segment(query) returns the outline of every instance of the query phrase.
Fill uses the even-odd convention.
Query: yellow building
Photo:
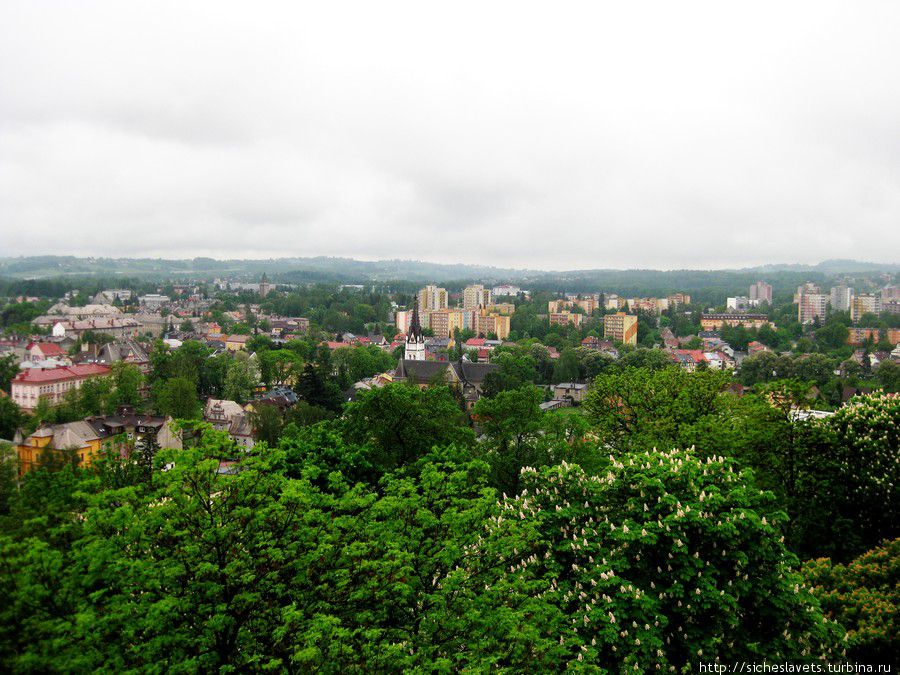
[[[135,414],[131,408],[123,405],[115,415],[89,417],[83,420],[63,424],[43,425],[27,438],[17,433],[14,442],[17,449],[20,475],[37,467],[45,453],[57,451],[62,460],[62,451],[70,451],[81,466],[89,466],[100,457],[104,444],[111,443],[120,449],[127,444],[151,437],[157,447],[182,448],[180,434],[173,431],[171,427],[172,418]]]
[[[548,302],[548,312],[551,314],[557,314],[562,313],[566,310],[578,307],[587,315],[591,315],[600,306],[596,298],[591,297],[586,298],[562,299],[552,300]]]
[[[424,313],[428,327],[433,331],[435,337],[442,338],[450,338],[458,331],[463,330],[464,322],[464,315],[463,310],[457,309],[443,309]]]
[[[628,345],[636,346],[637,342],[637,317],[633,315],[629,315],[623,312],[617,312],[617,313],[604,316],[604,338]]]
[[[511,315],[515,313],[516,307],[514,303],[494,303],[485,308],[487,312],[492,314]]]
[[[19,463],[19,471],[20,475],[37,467],[45,452],[56,450],[71,450],[81,465],[88,466],[98,457],[102,448],[102,438],[88,423],[81,421],[66,424],[42,426],[27,438],[18,439],[16,444]]]
[[[491,313],[483,310],[476,318],[476,323],[475,332],[479,335],[486,336],[494,334],[501,340],[508,339],[510,332],[510,316]]]
[[[855,323],[859,321],[866,313],[875,314],[881,313],[881,301],[879,296],[871,295],[860,295],[852,298],[850,302],[850,319]]]
[[[689,305],[691,302],[691,296],[688,294],[679,292],[668,296],[667,298],[669,307],[672,307],[676,305]]]
[[[567,325],[571,324],[575,326],[580,326],[584,315],[578,313],[574,313],[567,310],[564,310],[559,312],[551,312],[549,315],[549,321],[551,325]]]
[[[463,309],[476,309],[486,307],[490,305],[492,301],[492,294],[490,288],[486,288],[479,284],[466,287],[463,292]]]
[[[430,311],[448,309],[448,293],[446,289],[437,287],[433,285],[429,285],[419,291],[417,298],[418,302],[418,307],[420,316],[424,316],[426,312]]]
[[[234,334],[228,336],[225,341],[225,345],[228,350],[234,352],[244,350],[247,342],[251,337],[247,335]]]

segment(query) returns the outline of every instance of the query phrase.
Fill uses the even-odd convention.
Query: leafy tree
[[[160,414],[170,416],[176,419],[196,419],[200,413],[200,407],[195,384],[192,380],[186,377],[174,377],[161,383],[154,392],[156,405]]]
[[[579,380],[587,382],[593,381],[600,374],[613,367],[614,361],[612,357],[596,350],[585,348],[580,348],[576,350],[579,357]]]
[[[142,401],[141,390],[143,383],[143,376],[138,367],[122,362],[117,362],[112,365],[111,376],[113,385],[110,398],[111,406],[126,405],[138,408]]]
[[[19,364],[14,354],[8,354],[0,358],[0,388],[3,392],[10,393],[11,380],[19,373]]]
[[[328,380],[314,364],[307,363],[298,379],[296,391],[299,396],[310,405],[334,412],[340,409],[342,402],[342,395],[335,382]]]
[[[794,567],[798,563],[781,542],[780,526],[784,520],[771,494],[755,490],[751,479],[726,458],[701,459],[689,451],[633,453],[611,463],[606,474],[594,478],[575,465],[523,470],[522,493],[501,501],[498,515],[487,522],[487,532],[468,557],[466,567],[442,582],[446,587],[473,577],[483,591],[468,594],[459,611],[472,621],[477,643],[454,642],[446,651],[460,669],[504,668],[515,671],[554,671],[564,664],[594,668],[602,672],[689,670],[701,658],[718,658],[725,662],[836,656],[841,633],[835,624],[827,623]]]
[[[819,346],[825,351],[840,349],[846,345],[849,334],[849,329],[842,323],[835,321],[830,321],[824,326],[816,330],[815,335],[815,339]]]
[[[0,441],[0,532],[7,531],[4,521],[10,511],[11,503],[18,491],[17,479],[18,465],[16,448],[12,444]],[[2,405],[2,399],[0,399],[0,405]]]
[[[205,397],[224,398],[223,393],[229,365],[232,359],[231,355],[226,353],[222,353],[215,356],[208,357],[202,362],[198,387],[200,394]]]
[[[823,426],[835,435],[834,452],[836,456],[830,481],[843,485],[844,501],[836,506],[853,521],[862,551],[872,547],[884,539],[900,537],[900,499],[896,487],[900,482],[900,464],[897,459],[900,442],[900,396],[886,394],[875,394],[867,396],[856,397],[823,422]]]
[[[73,416],[80,417],[104,414],[111,411],[114,383],[111,377],[96,377],[85,379],[77,390],[73,390],[74,407]]]
[[[890,360],[884,360],[879,365],[875,373],[875,375],[881,384],[886,393],[900,393],[900,365]]]
[[[227,439],[211,439],[209,431],[200,451],[169,453],[163,459],[175,462],[172,471],[154,473],[154,491],[146,497],[127,492],[114,501],[102,500],[87,513],[87,537],[77,558],[106,576],[106,591],[84,610],[91,630],[82,636],[82,648],[97,659],[94,668],[117,671],[149,668],[202,670],[271,668],[277,665],[279,613],[268,608],[288,605],[287,589],[297,575],[295,527],[301,509],[298,493],[288,489],[284,478],[262,458],[250,458],[234,476],[221,476],[218,459],[204,454]]]
[[[298,375],[302,362],[295,352],[286,349],[278,350],[265,350],[258,352],[260,376],[261,381],[268,387],[292,384]]]
[[[358,400],[345,405],[344,428],[348,441],[369,449],[371,466],[377,474],[413,464],[435,447],[456,444],[462,446],[471,445],[474,439],[472,431],[462,423],[463,414],[447,387],[430,387],[424,390],[414,386],[401,384],[391,384],[384,387],[361,392]]]
[[[804,564],[803,573],[807,584],[811,586],[827,615],[847,629],[847,658],[854,662],[887,664],[900,662],[900,646],[896,638],[900,633],[900,539],[894,539],[864,554],[847,565],[835,564],[829,559],[818,559]]]
[[[0,396],[0,439],[12,440],[16,432],[23,424],[25,420],[25,416],[17,404],[10,398],[6,396]]]
[[[373,345],[358,347],[348,347],[337,349],[333,354],[333,361],[336,367],[346,369],[348,377],[351,382],[356,382],[363,379],[386,371],[395,367],[397,363],[392,356],[378,347]]]
[[[260,382],[258,370],[254,361],[245,353],[238,353],[229,364],[225,380],[223,394],[225,398],[243,404],[247,403],[252,397]]]
[[[665,369],[673,367],[673,363],[665,353],[660,350],[639,348],[625,354],[616,362],[616,366],[620,369],[639,368],[653,371]]]
[[[833,373],[836,367],[835,361],[821,354],[810,354],[795,360],[793,377],[800,380],[814,383],[819,387],[824,386],[827,382],[833,378]]]
[[[580,365],[578,355],[574,349],[566,349],[560,355],[553,370],[552,383],[577,381],[580,374]]]
[[[482,388],[484,396],[491,397],[504,390],[516,389],[525,384],[536,382],[538,377],[535,360],[531,355],[516,351],[512,351],[507,348],[497,348],[491,356],[491,362],[499,366],[497,370],[489,373],[485,376]]]
[[[270,447],[276,447],[284,426],[284,421],[281,413],[277,407],[273,405],[261,404],[256,404],[253,412],[250,417],[254,432],[257,441],[265,442]]]
[[[470,622],[447,610],[453,602],[453,591],[442,582],[462,564],[494,502],[494,492],[485,488],[486,466],[478,462],[454,462],[446,457],[457,453],[451,449],[427,460],[416,475],[396,475],[384,477],[377,496],[358,485],[351,487],[339,480],[332,480],[327,491],[313,493],[305,509],[305,519],[322,534],[310,540],[311,546],[299,564],[308,571],[308,591],[285,614],[286,641],[292,646],[292,664],[301,671],[328,665],[342,671],[358,669],[377,672],[414,670],[447,671],[451,660],[444,655],[449,642],[472,639]]]
[[[723,405],[723,390],[730,379],[726,373],[713,371],[689,373],[679,368],[666,368],[658,371],[629,368],[621,372],[602,375],[595,380],[583,404],[587,417],[605,444],[620,452],[631,449],[669,448],[683,445],[684,434],[704,418],[718,415]]]
[[[793,377],[794,371],[791,359],[771,352],[761,352],[742,360],[740,372],[740,380],[746,386],[778,380],[787,379]]]
[[[539,405],[543,400],[542,392],[531,384],[518,389],[499,392],[494,398],[483,398],[477,402],[473,410],[473,416],[485,436],[484,448],[486,461],[491,465],[494,485],[501,491],[516,492],[521,468],[525,466],[543,465],[548,463],[546,449],[542,452],[540,439],[544,414]]]
[[[541,390],[530,384],[519,389],[500,392],[494,398],[481,398],[473,409],[473,418],[483,434],[477,450],[491,468],[491,484],[501,492],[513,494],[518,491],[522,467],[540,467],[555,464],[561,461],[575,461],[588,468],[596,467],[596,453],[585,441],[588,429],[582,417],[563,412],[545,413],[540,407],[543,397]]]
[[[334,418],[334,414],[323,408],[311,405],[305,401],[302,400],[293,406],[287,409],[284,416],[286,425],[293,424],[297,426],[306,426]],[[286,427],[284,432],[287,433]]]

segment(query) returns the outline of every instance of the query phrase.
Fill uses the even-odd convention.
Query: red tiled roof
[[[92,376],[106,375],[110,372],[111,368],[98,364],[80,364],[71,366],[64,366],[53,368],[30,368],[22,371],[14,377],[14,383],[42,383],[84,378]]]
[[[694,362],[699,363],[707,360],[702,350],[697,350],[680,349],[672,351],[676,353],[683,356],[690,356]]]
[[[465,343],[466,346],[473,347],[480,347],[485,345],[486,339],[484,338],[477,338],[473,337],[468,339]]]
[[[46,357],[65,355],[65,351],[58,345],[53,343],[49,343],[31,342],[27,347],[28,351],[37,346]]]

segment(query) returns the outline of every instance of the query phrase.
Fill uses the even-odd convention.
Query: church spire
[[[417,302],[413,310],[413,314],[410,325],[407,338],[407,343],[418,342],[424,343],[424,337],[421,326],[418,311]]]
[[[419,318],[418,309],[417,305],[414,305],[413,314],[408,331],[405,348],[405,359],[410,360],[425,360],[425,340]]]

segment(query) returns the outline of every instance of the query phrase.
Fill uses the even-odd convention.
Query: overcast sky
[[[709,268],[846,257],[883,262],[900,260],[900,2],[881,2],[446,2],[276,3],[252,2],[4,2],[0,3],[0,255],[57,254],[184,257],[267,257],[321,255],[481,263],[548,269],[603,267]]]

